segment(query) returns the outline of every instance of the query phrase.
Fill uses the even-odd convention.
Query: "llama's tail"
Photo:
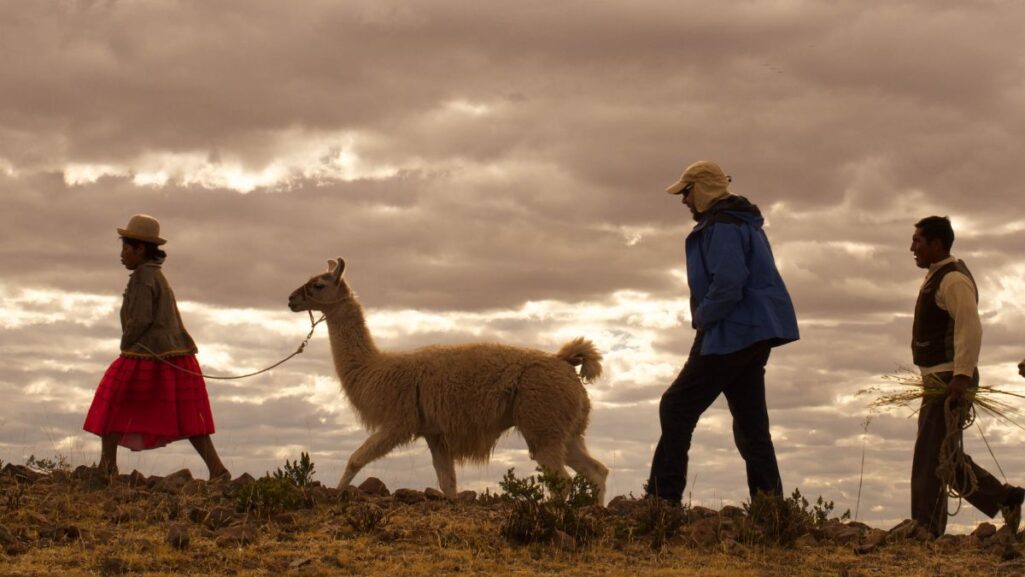
[[[601,362],[603,358],[593,343],[589,340],[579,337],[564,345],[555,356],[574,366],[581,366],[580,375],[583,382],[591,383],[601,376],[602,372]]]

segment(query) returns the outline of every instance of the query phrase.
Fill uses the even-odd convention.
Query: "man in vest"
[[[978,364],[982,332],[978,311],[978,292],[974,279],[964,263],[949,254],[955,237],[950,222],[946,217],[930,216],[916,223],[910,249],[918,267],[929,270],[920,289],[915,311],[912,342],[913,360],[923,376],[934,375],[947,385],[947,395],[956,403],[962,401],[970,388],[977,387],[979,382]],[[936,470],[940,462],[940,446],[947,433],[945,417],[945,397],[924,397],[919,414],[917,435],[912,466],[911,493],[912,518],[936,536],[944,534],[947,516],[947,491]],[[1016,533],[1020,522],[1025,489],[1003,484],[965,455],[979,486],[965,497],[968,502],[991,518],[1001,511],[1006,522]],[[961,494],[969,488],[959,485],[965,474],[958,470],[954,476],[954,489]]]
[[[698,419],[720,394],[725,394],[733,419],[734,440],[746,464],[749,492],[753,497],[758,491],[781,497],[783,489],[769,429],[764,376],[771,348],[799,339],[796,316],[789,294],[776,267],[759,209],[745,198],[728,192],[729,179],[715,163],[701,160],[689,166],[678,181],[666,189],[668,193],[680,195],[697,222],[685,243],[692,326],[698,331],[683,370],[662,396],[659,410],[661,435],[652,460],[646,494],[680,504],[686,482],[689,446]]]

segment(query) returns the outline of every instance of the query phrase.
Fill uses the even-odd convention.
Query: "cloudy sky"
[[[954,253],[967,261],[979,281],[985,335],[981,369],[988,384],[1019,387],[1014,365],[1025,355],[1025,237],[1022,159],[1025,155],[1025,52],[1017,39],[1025,5],[1010,1],[813,2],[524,1],[509,5],[465,1],[28,1],[0,0],[0,349],[0,459],[64,455],[75,465],[98,459],[98,439],[80,429],[96,384],[117,353],[120,296],[127,279],[115,230],[137,212],[159,217],[169,256],[165,269],[207,372],[232,375],[261,368],[293,351],[309,322],[285,307],[288,293],[339,255],[382,350],[484,340],[555,350],[570,337],[588,336],[605,352],[607,376],[589,388],[594,407],[588,439],[594,455],[611,467],[610,494],[640,493],[658,433],[657,400],[682,365],[691,341],[683,251],[690,213],[662,190],[694,159],[716,159],[733,177],[732,190],[761,205],[781,270],[795,300],[803,339],[774,352],[768,371],[770,416],[786,489],[833,500],[873,525],[886,526],[908,516],[910,456],[916,427],[905,411],[870,417],[860,391],[909,362],[910,316],[922,274],[907,251],[915,220],[931,214],[951,215],[958,235]],[[213,439],[230,469],[259,475],[309,450],[323,482],[334,485],[350,452],[365,438],[333,374],[326,334],[321,328],[305,354],[277,370],[248,380],[208,382],[218,432]],[[746,499],[743,465],[732,444],[729,413],[721,401],[701,420],[694,440],[689,491],[693,502],[716,507]],[[427,446],[420,440],[365,469],[394,488],[436,486]],[[463,488],[494,487],[507,467],[533,471],[522,439],[514,432],[502,441],[491,465],[458,470]],[[187,443],[179,443],[155,452],[119,454],[122,469],[158,474],[184,467],[206,473]],[[1011,482],[1025,483],[1024,433],[984,418],[981,424]],[[966,438],[971,453],[1000,476],[975,429]],[[983,516],[969,508],[953,524],[977,523]]]

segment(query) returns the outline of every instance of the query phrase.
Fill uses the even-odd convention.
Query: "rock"
[[[880,529],[870,528],[863,535],[863,544],[878,547],[885,544],[888,534],[886,531]]]
[[[141,487],[147,485],[147,481],[146,476],[137,470],[133,470],[128,476],[127,482],[129,486],[134,487]]]
[[[1005,524],[997,530],[990,540],[992,542],[1009,545],[1013,544],[1017,542],[1017,537],[1016,535],[1010,526]]]
[[[936,539],[935,543],[939,549],[947,551],[955,551],[963,547],[964,541],[959,536],[955,535],[945,534]]]
[[[615,497],[608,503],[606,507],[609,512],[621,516],[631,516],[644,505],[644,500],[620,495]]]
[[[910,519],[906,519],[890,530],[887,538],[887,542],[892,542],[908,540],[923,542],[928,541],[933,538],[926,528],[921,526],[915,521]]]
[[[720,521],[717,517],[713,518],[709,517],[697,521],[690,524],[687,535],[690,542],[699,547],[708,548],[713,546],[719,542],[719,535]]]
[[[744,517],[745,513],[740,507],[730,505],[722,507],[719,513],[720,517],[735,518],[739,518]]]
[[[43,474],[33,470],[26,466],[22,465],[16,465],[9,463],[3,467],[2,471],[12,477],[20,483],[33,483],[43,478]]]
[[[389,496],[390,492],[384,483],[379,479],[375,477],[368,477],[363,483],[359,485],[359,490],[365,494],[375,496]]]
[[[701,506],[694,506],[688,510],[688,516],[691,521],[695,520],[716,517],[720,516],[717,511]]]
[[[847,545],[855,543],[861,540],[862,532],[859,528],[852,527],[837,523],[827,523],[822,529],[823,537],[831,542],[842,545]]]
[[[309,501],[314,504],[327,503],[338,500],[338,492],[336,489],[332,489],[317,485],[319,486],[309,486],[304,490]]]
[[[222,484],[218,484],[224,496],[229,498],[233,498],[239,494],[243,488],[255,482],[255,478],[251,475],[247,473],[244,473],[235,479]]]
[[[574,551],[576,548],[576,539],[570,535],[560,530],[556,529],[552,538],[552,545],[559,549],[566,551]]]
[[[89,479],[94,476],[97,471],[96,467],[91,467],[84,465],[80,465],[73,470],[70,475],[72,479],[79,480]]]
[[[187,496],[192,495],[201,495],[205,494],[206,490],[207,481],[196,479],[188,480],[181,489],[180,493]]]
[[[154,485],[154,489],[160,491],[173,494],[178,494],[189,482],[194,480],[190,470],[188,469],[182,469],[158,480]]]
[[[396,501],[407,504],[413,504],[422,502],[426,500],[425,495],[419,491],[410,489],[400,488],[394,492],[393,496]]]
[[[971,536],[976,538],[980,541],[984,541],[996,534],[997,530],[993,524],[986,522],[982,522],[971,534]]]
[[[250,525],[237,525],[217,530],[214,534],[214,541],[220,547],[244,547],[252,543],[256,539],[257,535],[256,529]]]
[[[445,495],[440,490],[432,488],[426,488],[424,491],[424,495],[426,499],[431,500],[445,500]]]
[[[292,561],[288,566],[289,569],[297,569],[304,566],[312,564],[315,560],[312,558],[300,558]]]
[[[190,540],[189,532],[187,526],[176,524],[171,526],[166,537],[165,542],[173,548],[180,550],[185,550],[189,548]]]
[[[477,497],[477,492],[470,490],[465,490],[458,493],[456,497],[456,501],[467,503],[472,503],[476,501]]]

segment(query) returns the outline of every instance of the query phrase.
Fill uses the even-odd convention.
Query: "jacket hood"
[[[724,213],[760,228],[764,224],[764,219],[758,207],[742,196],[730,194],[720,198],[712,203],[708,210],[703,213],[700,222],[703,224],[713,221],[715,216]]]

